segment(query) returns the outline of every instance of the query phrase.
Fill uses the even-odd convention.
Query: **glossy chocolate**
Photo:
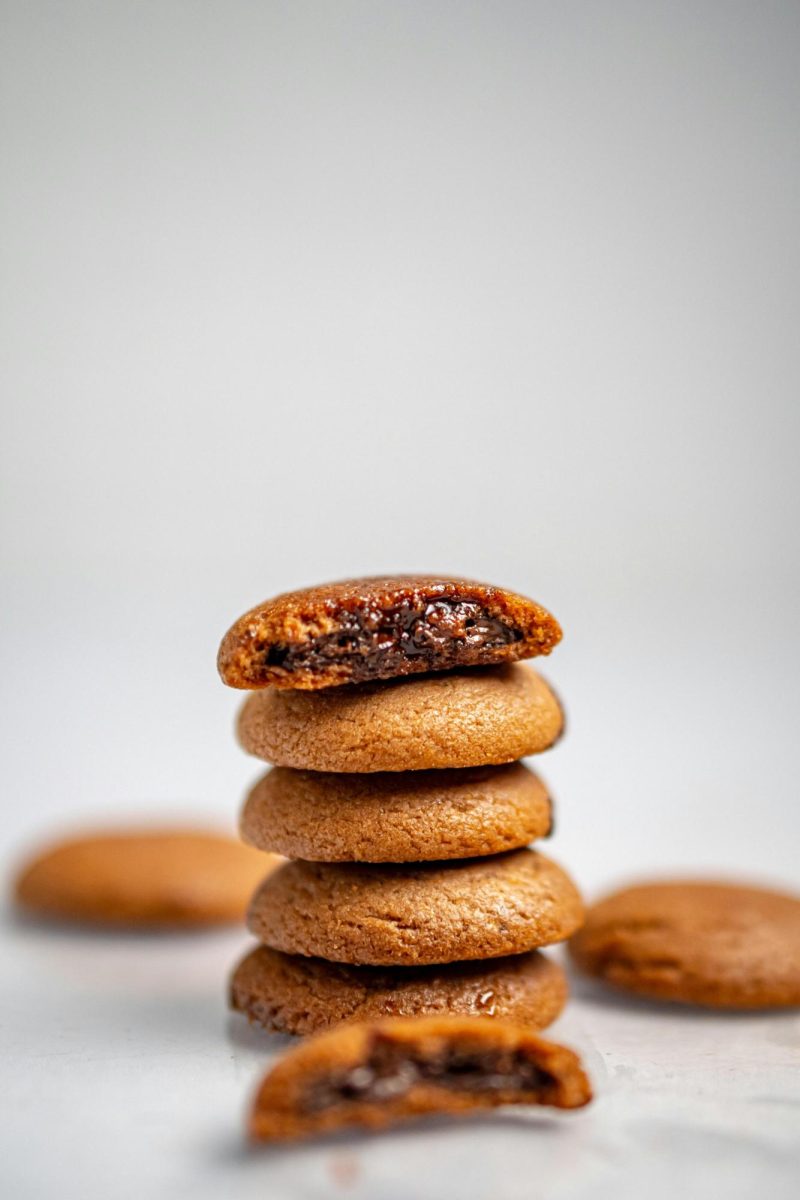
[[[416,673],[509,662],[549,653],[562,637],[560,627],[551,614],[533,601],[503,589],[470,581],[440,577],[401,576],[343,581],[280,595],[247,613],[225,634],[217,661],[223,680],[232,687],[256,689],[268,686],[313,690],[344,684],[389,679]]]
[[[405,603],[387,612],[376,609],[358,610],[343,614],[338,632],[322,636],[305,645],[271,646],[265,653],[264,666],[280,667],[287,672],[319,672],[335,665],[348,667],[351,682],[360,682],[405,673],[403,669],[410,658],[416,660],[420,669],[429,670],[451,665],[465,666],[480,662],[484,653],[520,640],[520,631],[489,615],[478,603],[440,600],[421,608]]]
[[[327,1078],[309,1091],[304,1106],[307,1112],[317,1112],[347,1102],[379,1103],[401,1096],[417,1085],[427,1083],[450,1090],[484,1093],[514,1091],[529,1092],[534,1096],[555,1083],[554,1078],[533,1062],[520,1049],[468,1050],[454,1047],[431,1056],[411,1055],[407,1049],[379,1040],[365,1062],[334,1078]]]

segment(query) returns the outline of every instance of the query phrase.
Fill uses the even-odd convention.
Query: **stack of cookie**
[[[275,765],[250,791],[242,817],[242,837],[254,846],[293,859],[267,876],[253,898],[247,924],[260,943],[238,966],[231,983],[232,1006],[266,1028],[304,1035],[346,1021],[394,1015],[453,1014],[503,1016],[540,1029],[556,1018],[567,996],[563,972],[538,949],[571,936],[583,920],[580,896],[564,870],[528,845],[551,832],[551,804],[543,783],[519,759],[550,748],[563,730],[559,701],[541,677],[518,660],[549,653],[562,636],[557,621],[538,604],[502,589],[441,576],[361,579],[285,594],[247,613],[229,631],[220,647],[219,670],[226,684],[251,691],[239,715],[238,736],[244,750]]]

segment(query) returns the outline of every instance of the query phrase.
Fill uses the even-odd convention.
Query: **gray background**
[[[571,736],[545,766],[562,806],[558,850],[588,886],[652,866],[737,869],[793,880],[800,827],[795,760],[798,717],[797,553],[800,241],[800,6],[792,3],[101,3],[4,5],[3,565],[4,824],[18,844],[63,817],[196,807],[230,821],[252,769],[229,735],[237,698],[217,684],[216,643],[234,616],[273,592],[334,576],[401,569],[460,571],[528,591],[561,617],[566,639],[546,667],[570,709]]]
[[[560,804],[554,851],[589,893],[632,874],[700,870],[797,884],[798,572],[800,5],[793,3],[397,3],[145,2],[20,2],[3,5],[2,357],[3,823],[8,860],[63,823],[196,812],[232,826],[243,788],[259,769],[236,749],[230,730],[238,698],[218,684],[214,662],[219,637],[241,610],[277,591],[335,576],[402,569],[462,572],[527,591],[555,611],[566,638],[545,668],[569,708],[570,735],[542,766]],[[36,1015],[19,1062],[23,1077],[49,1013],[16,992],[16,1010]],[[41,1126],[41,1088],[16,1143]],[[742,1143],[710,1141],[709,1168]],[[600,1134],[586,1187],[610,1151]],[[205,997],[209,1022],[220,1020],[215,983]],[[183,1012],[158,1043],[174,1049]],[[174,1102],[174,1070],[159,1085]],[[748,1178],[735,1152],[731,1180]],[[240,1103],[240,1076],[224,1084]]]

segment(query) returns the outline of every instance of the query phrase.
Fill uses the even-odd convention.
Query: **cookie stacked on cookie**
[[[293,860],[269,875],[254,895],[247,924],[261,944],[235,970],[231,991],[233,1006],[267,1028],[303,1035],[345,1021],[385,1016],[448,1013],[497,1015],[542,1028],[555,1018],[567,997],[563,972],[538,949],[568,937],[582,923],[582,900],[565,871],[528,844],[551,832],[551,805],[545,786],[519,759],[548,749],[561,735],[564,717],[556,696],[524,659],[549,653],[562,636],[556,619],[533,601],[491,586],[441,577],[394,577],[349,581],[283,595],[245,614],[230,630],[220,646],[219,669],[226,684],[251,691],[239,714],[238,735],[243,749],[275,766],[251,789],[240,822],[245,841]]]

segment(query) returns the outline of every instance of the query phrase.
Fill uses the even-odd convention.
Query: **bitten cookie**
[[[410,862],[482,856],[520,847],[549,833],[551,825],[551,803],[544,786],[534,773],[519,763],[504,766],[431,771],[360,774],[337,774],[274,768],[257,783],[248,796],[240,821],[243,839],[258,848],[309,861]]]
[[[584,928],[571,939],[570,955],[588,973],[618,987],[648,997],[721,1008],[750,1009],[800,1005],[800,897],[734,884],[688,881],[647,883],[614,893],[590,908]]]
[[[409,966],[498,957],[522,952],[568,938],[582,922],[581,898],[567,874],[555,863],[534,851],[524,849],[489,858],[424,865],[381,866],[290,862],[271,874],[254,895],[248,916],[248,928],[261,941],[277,950],[355,964]]]
[[[251,690],[269,685],[286,688],[315,689],[465,666],[497,664],[549,653],[561,638],[561,629],[552,615],[535,602],[507,590],[467,580],[435,576],[397,576],[348,580],[286,593],[256,607],[240,618],[223,638],[218,657],[219,672],[227,685]]]
[[[37,916],[98,925],[141,927],[198,926],[242,921],[254,889],[280,860],[276,856],[257,851],[223,835],[192,830],[148,829],[102,833],[66,840],[43,851],[24,868],[15,883],[15,901],[22,910]]]
[[[303,1042],[288,1052],[269,1070],[257,1093],[249,1120],[249,1134],[254,1141],[294,1140],[352,1127],[376,1129],[431,1114],[461,1114],[508,1104],[549,1105],[561,1108],[579,1108],[591,1100],[591,1087],[578,1058],[570,1049],[545,1041],[519,1025],[466,1017],[432,1017],[411,1019],[401,1018],[341,1027]]]
[[[548,749],[563,731],[563,715],[558,700],[543,679],[527,665],[515,664],[312,692],[267,689],[248,696],[238,718],[238,740],[247,753],[282,766],[330,772],[410,771],[506,763]]]
[[[537,951],[484,962],[455,963],[443,966],[388,969],[327,962],[319,959],[285,954],[260,945],[242,960],[233,974],[230,992],[231,1006],[265,1029],[304,1036],[346,1022],[381,1019],[388,1016],[469,1015],[510,1019],[538,1030],[556,1020],[568,997],[565,974],[558,965]]]

